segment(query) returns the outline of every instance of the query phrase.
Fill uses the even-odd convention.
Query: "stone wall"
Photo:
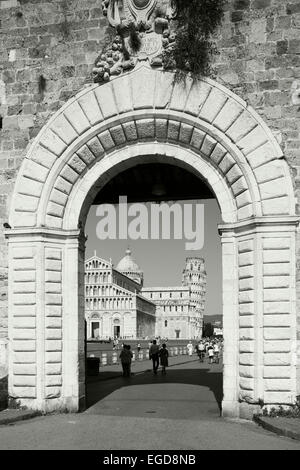
[[[11,195],[18,170],[30,143],[50,117],[57,110],[86,83],[91,81],[90,73],[93,63],[109,34],[106,19],[102,17],[101,0],[66,0],[49,2],[42,0],[0,0],[0,228],[0,339],[7,337],[7,245],[2,232],[3,223],[7,222]],[[300,87],[300,0],[229,0],[226,8],[224,21],[217,36],[217,43],[220,53],[215,59],[216,79],[248,102],[261,115],[280,143],[291,170],[298,199],[300,194],[300,168],[299,164],[300,132],[300,101],[297,97],[297,91]],[[300,236],[298,242],[298,263],[300,267]],[[300,274],[298,274],[298,297],[300,301]],[[300,331],[300,315],[297,324]]]

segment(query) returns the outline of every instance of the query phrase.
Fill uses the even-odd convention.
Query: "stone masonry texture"
[[[0,244],[0,338],[7,338],[7,244],[2,229],[8,218],[10,201],[18,171],[31,142],[51,116],[72,96],[86,84],[92,81],[91,72],[95,58],[112,34],[106,18],[102,15],[101,0],[63,0],[59,1],[29,0],[0,0]],[[277,139],[288,162],[293,179],[299,214],[300,209],[300,99],[296,94],[300,87],[300,9],[299,0],[230,0],[226,3],[224,20],[215,38],[219,53],[214,59],[215,79],[249,103],[262,117]],[[298,311],[300,304],[300,268],[297,275],[297,289]],[[297,268],[300,267],[300,236],[298,236],[297,251]],[[298,314],[298,333],[300,330],[300,314]]]

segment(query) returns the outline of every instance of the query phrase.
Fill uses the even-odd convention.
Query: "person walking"
[[[137,350],[139,355],[140,349],[141,351],[141,346],[139,342],[137,345]]]
[[[209,364],[212,364],[213,362],[214,353],[213,346],[211,345],[209,345],[208,348]]]
[[[162,346],[163,347],[159,350],[160,364],[162,367],[162,375],[166,375],[166,369],[164,368],[168,367],[168,358],[169,354],[165,343],[163,343]]]
[[[219,355],[220,349],[219,351],[219,346],[218,342],[216,342],[213,347],[214,355],[214,361],[215,363],[219,363]]]
[[[204,361],[205,351],[205,346],[203,342],[201,340],[198,344],[197,349],[197,351],[200,362],[203,362]]]
[[[188,355],[191,356],[192,356],[193,352],[193,346],[190,340],[189,343],[187,345]]]
[[[156,376],[159,363],[159,347],[156,342],[156,340],[153,340],[151,347],[150,345],[149,353],[149,357],[152,361],[153,365],[153,372]]]
[[[124,344],[121,352],[119,358],[120,356],[123,372],[123,377],[130,377],[131,375],[131,364],[133,355],[130,349],[131,349],[130,345],[126,345]]]

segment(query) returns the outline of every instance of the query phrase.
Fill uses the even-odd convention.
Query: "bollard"
[[[182,355],[183,353],[182,347],[180,347],[179,350],[179,355]]]
[[[178,349],[176,346],[174,349],[174,355],[176,355],[177,357],[178,353]]]
[[[187,349],[188,348],[184,347],[183,354],[186,355],[187,353]]]
[[[102,365],[107,365],[107,353],[102,353],[102,359],[101,361]]]
[[[170,348],[170,356],[172,357],[174,354],[173,348]]]
[[[139,354],[139,360],[143,360],[143,351],[140,351]]]
[[[113,364],[117,364],[118,362],[118,357],[116,352],[113,352],[112,357],[112,362]]]
[[[131,352],[133,353],[132,360],[133,363],[135,360],[135,354],[136,356],[135,351]]]

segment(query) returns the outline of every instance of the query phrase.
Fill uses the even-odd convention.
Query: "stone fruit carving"
[[[175,36],[170,31],[170,22],[173,13],[170,4],[170,0],[103,0],[102,3],[103,14],[107,17],[109,24],[116,29],[116,35],[112,43],[105,47],[97,57],[92,73],[95,83],[107,82],[112,77],[134,68],[139,61],[148,61],[154,67],[158,67],[163,66],[163,55],[171,47],[175,40]]]

